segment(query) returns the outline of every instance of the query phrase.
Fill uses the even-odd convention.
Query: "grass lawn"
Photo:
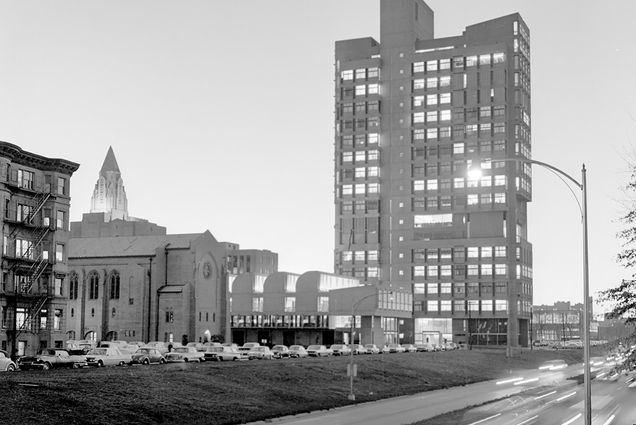
[[[233,424],[339,406],[348,404],[349,379],[346,375],[348,358],[334,357],[317,359],[181,364],[72,370],[32,371],[0,374],[2,389],[0,421],[10,419],[11,423],[118,424]],[[534,368],[546,359],[563,358],[569,363],[581,362],[583,350],[541,351],[525,351],[520,358],[507,359],[503,350],[474,350],[431,353],[411,353],[354,357],[359,369],[354,383],[357,403],[442,388],[506,376],[510,369]]]

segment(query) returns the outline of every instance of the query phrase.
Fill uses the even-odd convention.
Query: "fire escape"
[[[51,217],[45,217],[43,208],[51,198],[50,185],[44,185],[42,192],[33,190],[33,181],[7,178],[7,186],[12,192],[10,207],[5,210],[4,225],[4,248],[2,259],[4,276],[2,289],[7,302],[3,326],[7,329],[8,342],[12,357],[16,355],[18,338],[22,333],[41,334],[49,330],[48,312],[44,309],[51,297],[50,283],[45,279],[39,279],[51,269],[50,252],[50,242],[46,240],[51,230]],[[42,322],[41,317],[46,318]]]

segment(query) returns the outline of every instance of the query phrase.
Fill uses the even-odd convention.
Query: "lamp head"
[[[477,180],[481,178],[483,173],[481,167],[478,165],[473,165],[467,169],[467,177],[471,180]]]

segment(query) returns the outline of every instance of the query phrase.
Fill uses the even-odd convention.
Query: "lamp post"
[[[361,302],[369,298],[378,296],[379,295],[378,291],[363,297],[359,299],[352,304],[351,319],[351,329],[350,333],[351,337],[350,347],[351,347],[349,367],[350,383],[350,391],[348,395],[348,400],[355,401],[355,395],[353,391],[354,373],[354,367],[353,358],[354,352],[353,348],[354,338],[354,332],[355,312]],[[392,294],[392,291],[388,291],[388,295]]]
[[[581,191],[581,195],[582,205],[579,204],[581,212],[583,232],[583,278],[584,300],[584,322],[583,326],[584,340],[584,379],[585,393],[584,402],[585,410],[584,417],[585,425],[591,425],[591,389],[589,357],[590,353],[590,343],[589,339],[590,333],[589,288],[589,270],[588,247],[587,205],[587,192],[586,171],[585,164],[582,164],[580,183],[574,178],[558,168],[544,162],[526,158],[504,158],[493,160],[500,162],[510,162],[531,164],[535,164],[548,169],[558,175],[559,177],[563,176],[575,184]],[[510,323],[508,323],[508,331],[510,334]],[[476,170],[477,173],[482,170]],[[510,340],[508,344],[510,347]]]

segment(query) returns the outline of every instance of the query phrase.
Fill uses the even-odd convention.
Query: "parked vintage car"
[[[102,347],[91,350],[86,356],[87,365],[92,366],[101,367],[113,365],[124,365],[130,363],[132,359],[132,355],[127,353],[122,353],[118,348],[112,347]]]
[[[289,358],[290,356],[290,351],[288,347],[284,345],[275,345],[272,349],[273,357],[276,358]]]
[[[311,345],[307,348],[307,352],[308,356],[315,357],[322,357],[329,356],[333,354],[332,350],[331,350],[325,347],[327,346],[321,345]]]
[[[241,352],[230,346],[223,346],[221,347],[211,347],[211,349],[221,348],[221,351],[216,351],[212,360],[223,361],[248,360],[248,352]]]
[[[348,347],[353,351],[354,356],[355,355],[358,355],[367,354],[367,349],[361,344],[353,344]]]
[[[333,355],[336,356],[346,356],[351,354],[351,350],[347,345],[341,344],[333,344],[330,346],[330,350],[331,350]]]
[[[254,359],[263,360],[269,360],[273,359],[273,354],[269,347],[265,346],[260,346],[252,348],[248,353],[248,356]]]
[[[416,351],[419,352],[431,352],[435,351],[435,347],[433,344],[429,343],[422,343],[420,344],[415,344]]]
[[[241,348],[247,348],[251,349],[255,347],[260,346],[260,343],[256,342],[247,342],[243,344]]]
[[[170,363],[173,362],[200,362],[205,361],[204,353],[196,350],[196,348],[192,347],[176,347],[170,352],[165,355],[166,362]]]
[[[400,344],[394,343],[392,343],[387,345],[382,349],[383,353],[401,353],[405,352],[405,349]]]
[[[239,347],[238,346],[236,343],[223,343],[220,345],[230,347],[234,349],[234,350],[238,350]]]
[[[191,342],[186,345],[188,347],[194,347],[197,351],[204,352],[205,352],[206,348],[207,348],[203,343],[195,342]]]
[[[204,359],[207,361],[213,361],[218,360],[217,358],[217,354],[221,352],[223,352],[224,347],[220,346],[208,346],[204,352]]]
[[[366,353],[369,354],[380,354],[381,352],[381,350],[375,345],[377,344],[365,344]]]
[[[148,365],[152,363],[164,364],[166,362],[165,358],[161,352],[155,348],[149,347],[140,347],[136,352],[131,355],[131,360],[128,365],[139,364]]]
[[[308,354],[305,348],[301,345],[293,345],[289,347],[289,356],[292,358],[303,358],[308,356]]]
[[[18,359],[18,367],[22,370],[28,370],[32,369],[47,370],[54,368],[77,368],[86,366],[86,359],[82,350],[81,354],[71,355],[68,350],[53,348],[40,350],[36,356],[24,356]]]
[[[416,345],[410,344],[403,344],[402,347],[403,347],[405,352],[416,352],[417,350],[415,346]]]
[[[14,371],[18,368],[17,367],[16,363],[12,361],[9,355],[6,351],[2,350],[0,350],[0,371],[6,371],[10,372]]]

